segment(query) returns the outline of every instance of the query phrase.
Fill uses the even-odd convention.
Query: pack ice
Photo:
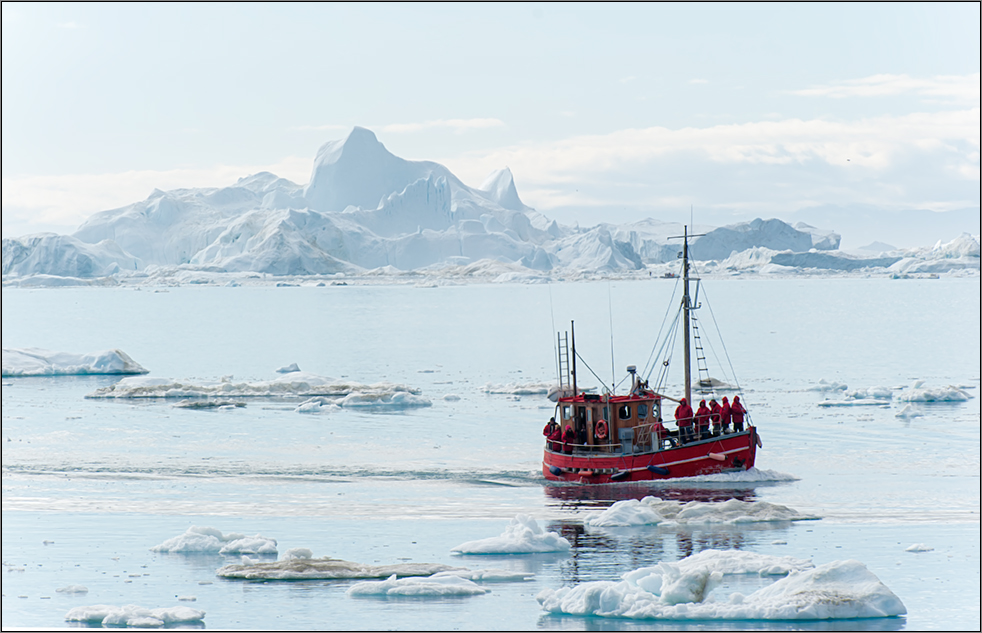
[[[406,271],[487,276],[500,281],[535,281],[541,276],[639,270],[676,261],[680,225],[649,219],[625,225],[602,224],[586,228],[563,226],[522,203],[509,168],[494,171],[480,187],[469,187],[439,162],[405,160],[390,153],[369,129],[355,127],[345,138],[325,143],[316,154],[309,182],[304,187],[265,171],[245,177],[230,187],[153,191],[147,199],[93,215],[72,235],[38,234],[3,240],[3,277],[5,286],[88,284],[99,277],[127,283],[192,282],[214,274],[262,273],[275,276],[357,274],[389,277]],[[718,268],[729,272],[810,269],[849,271],[878,267],[897,275],[979,268],[979,241],[968,234],[930,249],[866,255],[838,252],[839,235],[800,223],[792,226],[778,219],[756,220],[723,227],[695,227],[704,234],[691,242],[694,259],[719,262]]]

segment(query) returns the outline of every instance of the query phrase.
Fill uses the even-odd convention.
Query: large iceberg
[[[316,154],[309,182],[304,186],[262,171],[223,188],[155,190],[145,200],[92,215],[73,235],[38,234],[3,240],[3,280],[7,286],[82,285],[87,280],[107,278],[132,283],[201,281],[196,275],[266,274],[275,276],[352,275],[392,276],[408,271],[459,275],[461,266],[478,265],[467,274],[503,281],[529,281],[530,270],[561,277],[580,274],[626,274],[652,267],[675,267],[682,225],[650,219],[620,226],[605,224],[585,228],[564,226],[523,204],[509,168],[494,171],[480,187],[469,187],[439,162],[405,160],[390,153],[371,131],[356,126],[345,138],[325,143]],[[980,268],[978,239],[967,234],[933,248],[870,255],[838,252],[839,234],[804,224],[761,218],[723,227],[692,227],[691,253],[695,260],[722,262],[721,271],[785,272],[800,269],[847,271],[888,268],[896,276]],[[502,265],[518,267],[524,274],[495,268]]]

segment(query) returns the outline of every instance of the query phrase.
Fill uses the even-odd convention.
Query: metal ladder
[[[567,388],[572,389],[571,370],[569,352],[569,334],[568,333],[557,333],[559,385],[560,389]]]
[[[697,382],[698,387],[697,391],[702,395],[713,395],[714,391],[703,347],[702,347],[697,318],[692,313],[691,320],[694,347],[696,352],[698,381]]]

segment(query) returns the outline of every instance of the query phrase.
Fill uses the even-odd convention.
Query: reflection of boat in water
[[[636,484],[617,484],[603,485],[573,484],[557,486],[544,486],[544,492],[548,497],[564,504],[569,503],[581,507],[606,508],[618,501],[633,499],[640,500],[651,495],[661,499],[686,503],[694,501],[708,503],[725,501],[733,499],[748,502],[757,501],[756,490],[752,487],[721,486],[717,487],[674,487],[646,485],[643,481]]]
[[[602,394],[587,393],[577,389],[575,333],[571,330],[572,336],[558,336],[559,386],[556,395],[558,424],[563,433],[561,438],[553,433],[545,447],[542,470],[547,480],[593,484],[654,480],[743,471],[755,466],[756,451],[762,444],[755,426],[749,425],[744,431],[742,417],[731,434],[726,427],[711,435],[704,433],[695,438],[689,431],[695,419],[690,411],[676,432],[664,428],[662,414],[664,401],[683,402],[659,393],[660,384],[653,389],[637,373],[634,365],[627,368],[632,383],[627,395],[615,395],[613,385]],[[683,237],[682,264],[683,296],[675,324],[665,341],[673,340],[680,316],[683,329],[685,403],[692,403],[691,356],[691,338],[695,339],[700,375],[696,389],[714,391],[714,383],[702,366],[705,360],[693,313],[700,305],[690,297],[690,277],[688,253],[688,232]],[[668,359],[663,362],[662,380],[667,378]]]

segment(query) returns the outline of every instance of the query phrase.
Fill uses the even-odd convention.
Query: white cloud
[[[980,73],[965,75],[938,76],[925,79],[911,77],[907,75],[880,74],[858,79],[847,80],[832,84],[793,91],[790,93],[801,96],[820,96],[834,98],[894,96],[904,94],[912,94],[963,103],[978,105],[980,100]]]
[[[472,118],[470,119],[444,119],[413,123],[391,124],[384,125],[372,128],[384,133],[412,133],[435,128],[448,128],[459,134],[466,131],[477,129],[486,129],[506,126],[504,122],[496,118]]]

